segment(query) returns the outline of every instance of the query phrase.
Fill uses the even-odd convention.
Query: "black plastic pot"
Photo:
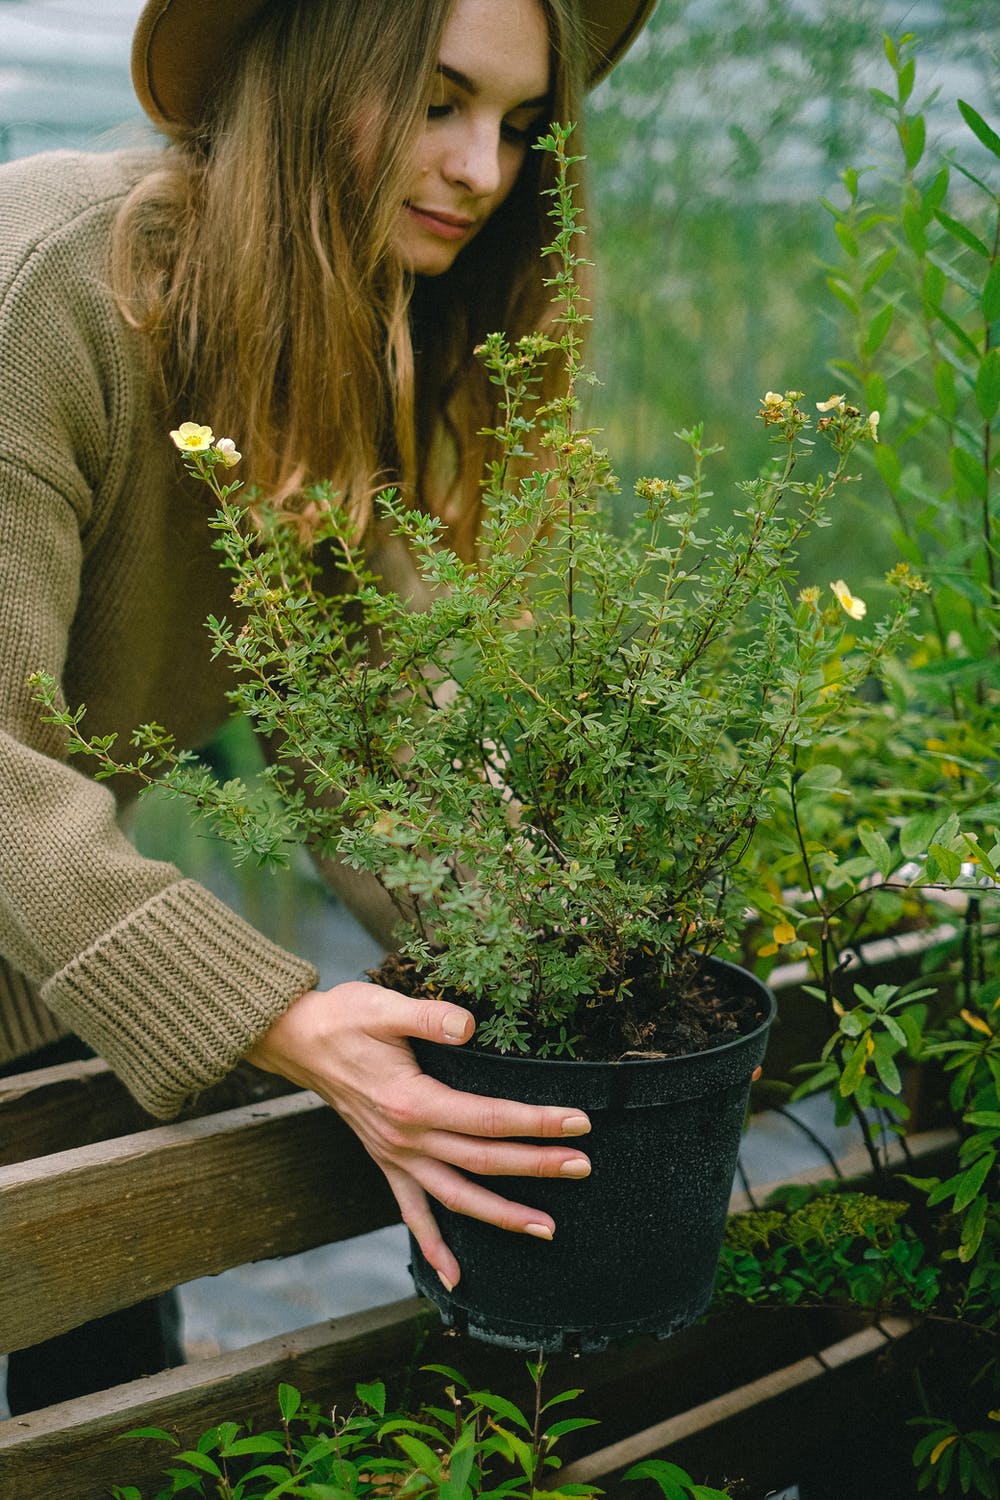
[[[411,1271],[418,1291],[437,1305],[446,1324],[485,1342],[523,1349],[599,1351],[615,1338],[644,1332],[665,1337],[697,1320],[711,1297],[753,1071],[763,1059],[776,1001],[767,987],[747,971],[719,960],[708,961],[721,990],[758,997],[761,1023],[750,1033],[714,1049],[684,1057],[601,1063],[530,1059],[421,1042],[413,1044],[423,1069],[454,1088],[490,1096],[581,1107],[591,1119],[593,1133],[577,1142],[591,1158],[592,1174],[585,1180],[483,1178],[494,1191],[550,1212],[558,1226],[552,1242],[506,1232],[434,1205],[440,1228],[463,1269],[459,1285],[449,1294],[411,1237]]]

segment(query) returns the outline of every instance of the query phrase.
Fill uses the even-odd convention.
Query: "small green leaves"
[[[991,422],[1000,407],[1000,348],[993,347],[987,351],[980,364],[975,383],[975,396],[977,405],[984,421]],[[994,269],[1000,269],[1000,260],[998,260]],[[1000,294],[1000,280],[997,280],[997,289]]]
[[[1000,136],[967,101],[958,100],[958,109],[966,123],[979,140],[993,155],[1000,157]]]

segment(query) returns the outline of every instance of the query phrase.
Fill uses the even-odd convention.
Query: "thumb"
[[[431,1002],[434,1006],[434,1014],[430,1019],[432,1024],[430,1032],[422,1033],[432,1040],[440,1040],[448,1044],[457,1045],[467,1042],[475,1031],[475,1020],[470,1012],[447,1002]]]
[[[471,1012],[450,1002],[426,998],[415,999],[391,990],[382,989],[379,998],[382,1002],[381,1024],[388,1030],[397,1034],[450,1045],[459,1045],[469,1041],[475,1030],[475,1019]]]

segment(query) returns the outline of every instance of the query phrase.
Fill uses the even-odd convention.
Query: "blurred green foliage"
[[[748,417],[764,390],[798,388],[817,401],[842,388],[831,368],[851,341],[851,325],[825,285],[824,265],[839,253],[833,226],[818,199],[847,203],[839,177],[846,167],[880,166],[893,156],[895,136],[869,91],[892,86],[882,49],[882,32],[904,29],[918,34],[922,87],[934,96],[926,111],[930,155],[967,135],[953,103],[961,95],[994,120],[1000,100],[1000,20],[993,0],[957,0],[915,7],[860,0],[848,8],[809,5],[800,0],[751,0],[735,9],[693,0],[663,0],[621,67],[593,95],[585,134],[593,185],[589,214],[597,273],[595,364],[603,383],[593,406],[627,490],[641,472],[669,472],[681,453],[671,434],[703,420],[707,439],[726,447],[713,466],[720,513],[731,507],[731,484],[766,458],[764,445]],[[818,562],[835,549],[839,568],[863,586],[897,560],[895,548],[860,492],[813,547]]]

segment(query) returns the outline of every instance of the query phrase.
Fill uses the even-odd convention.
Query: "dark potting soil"
[[[720,983],[712,971],[696,968],[684,982],[665,991],[657,976],[636,963],[627,975],[629,983],[593,1007],[581,1001],[581,1013],[575,1029],[582,1034],[574,1046],[574,1058],[583,1061],[610,1061],[633,1057],[681,1056],[704,1051],[753,1031],[765,1017],[759,993],[744,993]],[[380,967],[367,972],[375,983],[411,996],[448,1000],[471,1011],[480,1022],[489,1014],[487,1004],[449,987],[428,982],[414,961],[398,954],[389,954]]]

